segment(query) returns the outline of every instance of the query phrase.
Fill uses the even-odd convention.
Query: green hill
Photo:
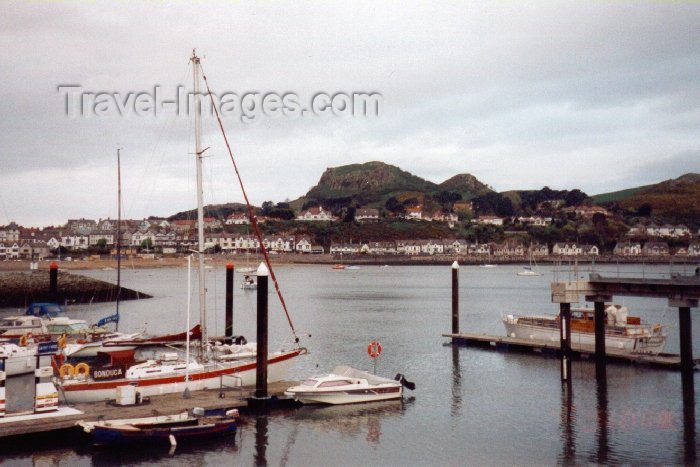
[[[618,202],[631,197],[635,195],[645,188],[651,187],[651,185],[647,185],[613,192],[605,193],[592,196],[593,202],[597,204],[604,203]]]
[[[456,175],[438,185],[440,190],[459,193],[465,201],[476,197],[484,195],[493,190],[487,185],[478,180],[476,177],[470,174],[465,173]]]
[[[655,218],[668,222],[683,222],[694,226],[700,224],[700,174],[690,173],[677,178],[664,181],[659,183],[601,195],[597,195],[594,199],[601,197],[604,199],[608,198],[607,204],[616,205],[627,211],[647,211]]]
[[[392,165],[376,161],[359,164],[354,164],[326,169],[317,184],[303,197],[291,203],[293,208],[299,209],[308,203],[319,203],[331,209],[338,209],[349,206],[383,207],[388,199],[395,198],[401,203],[409,203],[416,202],[424,205],[428,209],[438,209],[445,198],[438,196],[444,192],[449,192],[453,198],[471,199],[492,191],[489,187],[470,174],[459,174],[439,184],[431,182]]]

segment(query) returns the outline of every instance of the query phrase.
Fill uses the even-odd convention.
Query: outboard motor
[[[406,380],[403,374],[399,373],[395,376],[394,380],[399,381],[402,385],[403,386],[410,390],[414,390],[415,388],[415,383]]]

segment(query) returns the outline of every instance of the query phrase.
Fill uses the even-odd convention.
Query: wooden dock
[[[130,406],[120,406],[107,402],[72,404],[68,406],[81,412],[64,415],[54,414],[53,416],[40,418],[34,417],[18,416],[16,420],[12,420],[12,414],[0,419],[0,439],[12,436],[31,435],[73,429],[78,421],[91,421],[101,419],[117,419],[176,414],[198,406],[207,409],[219,409],[242,408],[247,406],[246,398],[252,396],[255,390],[254,386],[241,388],[227,388],[223,390],[192,391],[190,398],[184,399],[182,393],[169,394],[158,396],[151,396],[146,403]],[[270,395],[281,396],[285,389],[296,384],[295,382],[268,383],[268,391]]]
[[[559,355],[560,347],[559,340],[553,342],[484,334],[464,333],[453,334],[447,333],[441,336],[453,339],[453,342],[465,345],[504,351],[517,351],[544,354]],[[681,368],[681,360],[680,355],[663,353],[657,355],[645,354],[629,354],[620,352],[613,349],[606,349],[606,360],[613,362],[637,363],[657,367],[677,370]],[[596,352],[594,346],[578,344],[572,340],[571,344],[574,357],[585,359],[592,358]],[[694,362],[696,366],[700,363],[700,359],[695,359]]]

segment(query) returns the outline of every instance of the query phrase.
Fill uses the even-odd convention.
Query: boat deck
[[[101,419],[117,419],[176,414],[198,406],[207,409],[225,409],[247,407],[246,398],[253,395],[255,387],[245,387],[243,388],[228,388],[221,391],[217,390],[193,391],[190,398],[184,399],[182,393],[167,394],[159,396],[151,396],[147,403],[129,406],[120,406],[104,402],[73,404],[69,406],[72,410],[63,410],[64,414],[60,411],[39,415],[34,415],[30,412],[21,414],[9,414],[5,417],[0,419],[0,438],[13,436],[46,433],[63,430],[72,429],[79,420],[90,421]],[[296,382],[277,382],[268,384],[268,394],[280,396],[287,388],[296,384]],[[220,397],[221,392],[224,397]]]
[[[460,333],[456,334],[446,333],[441,336],[451,338],[456,343],[471,346],[507,351],[509,350],[558,355],[560,350],[559,340],[554,342],[485,334],[467,333]],[[680,369],[680,355],[676,354],[661,353],[657,355],[643,354],[630,354],[606,348],[606,357],[608,361],[646,364],[652,366],[673,369]],[[577,343],[572,340],[572,351],[575,357],[585,359],[594,357],[595,352],[594,345],[586,345]],[[694,365],[698,366],[700,359],[694,359]]]

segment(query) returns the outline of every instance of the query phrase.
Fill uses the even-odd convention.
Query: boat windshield
[[[318,382],[318,380],[314,379],[307,379],[300,384],[303,386],[315,386]]]

